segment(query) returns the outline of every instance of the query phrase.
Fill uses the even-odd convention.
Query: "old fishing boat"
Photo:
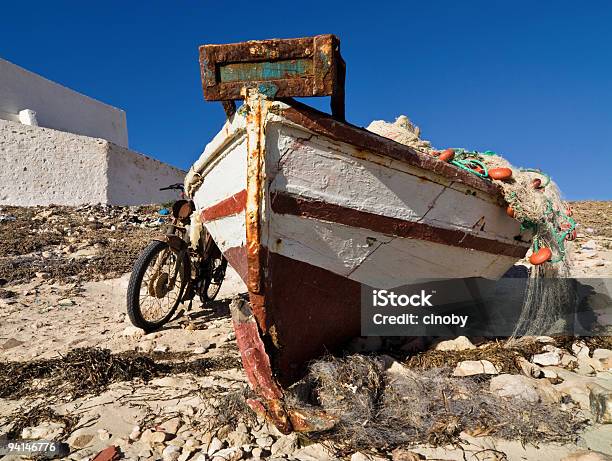
[[[529,250],[529,242],[519,239],[519,223],[507,215],[499,187],[466,171],[344,121],[344,66],[336,37],[325,35],[312,38],[260,41],[226,45],[204,45],[200,51],[205,99],[222,101],[229,119],[192,167],[186,179],[186,189],[196,203],[193,227],[205,226],[229,262],[248,285],[250,303],[241,304],[232,314],[238,343],[247,375],[260,400],[249,404],[272,419],[283,431],[321,428],[318,418],[285,408],[282,388],[299,378],[305,363],[328,350],[333,350],[360,333],[360,286],[396,287],[418,278],[500,277]],[[328,115],[289,98],[296,96],[317,96],[332,95],[332,115]],[[245,100],[237,112],[233,100]]]

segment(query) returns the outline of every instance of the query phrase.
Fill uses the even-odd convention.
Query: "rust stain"
[[[257,323],[250,308],[244,300],[238,300],[230,306],[233,325],[236,334],[236,338],[240,351],[244,369],[249,383],[261,400],[252,400],[248,402],[252,409],[274,423],[281,432],[288,433],[292,431],[292,425],[282,403],[283,394],[281,389],[274,379],[270,360],[259,332]]]
[[[230,101],[244,98],[243,89],[273,87],[273,96],[279,98],[321,96],[332,96],[331,104],[332,114],[339,119],[344,119],[345,79],[345,64],[340,54],[340,43],[337,37],[331,34],[325,34],[312,37],[251,41],[229,44],[209,44],[200,47],[200,67],[204,96],[207,101],[222,101],[228,118],[235,112],[235,106]]]

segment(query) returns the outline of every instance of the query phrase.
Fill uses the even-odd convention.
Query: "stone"
[[[544,374],[543,370],[537,365],[530,362],[523,357],[518,357],[517,362],[523,374],[526,376],[534,378],[541,378]]]
[[[162,423],[160,426],[164,431],[165,432],[171,434],[177,434],[177,433],[182,421],[180,417],[175,417]]]
[[[142,434],[140,438],[141,441],[148,444],[162,443],[168,439],[168,435],[162,431],[154,431],[150,429],[146,429]]]
[[[561,459],[561,461],[612,461],[612,457],[609,456],[603,453],[598,452],[589,450],[585,450],[583,451],[575,452]]]
[[[110,440],[111,436],[111,435],[107,430],[103,429],[99,429],[97,432],[98,434],[98,438],[102,441],[106,441]]]
[[[418,461],[426,458],[422,455],[406,449],[399,447],[392,451],[392,461]]]
[[[264,452],[264,450],[260,447],[256,447],[252,449],[251,453],[253,458],[256,459],[260,459],[262,456]]]
[[[219,438],[215,437],[211,440],[211,441],[207,451],[207,455],[211,456],[222,449],[224,445],[224,444]]]
[[[612,424],[612,390],[607,389],[597,384],[591,384],[590,389],[589,398],[590,408],[597,422],[603,424]]]
[[[291,459],[296,459],[300,461],[310,461],[329,460],[333,460],[337,459],[334,455],[326,446],[321,443],[313,443],[311,444],[299,449],[291,454]]]
[[[612,370],[612,350],[606,349],[595,349],[593,352],[593,359],[599,361],[603,370]]]
[[[274,440],[269,436],[265,436],[267,437],[262,437],[256,438],[256,444],[260,447],[266,449],[271,447],[274,442]]]
[[[181,448],[173,445],[168,445],[163,449],[162,454],[162,460],[165,461],[177,461],[181,453]]]
[[[466,337],[464,336],[460,336],[452,340],[442,341],[435,346],[435,350],[442,351],[460,351],[474,349],[477,347]]]
[[[270,449],[272,455],[275,456],[289,455],[295,451],[298,447],[298,440],[296,432],[288,435],[284,435],[278,438],[272,445]]]
[[[159,344],[161,345],[157,345],[153,350],[153,352],[160,353],[165,353],[169,351],[169,346]]]
[[[229,433],[225,438],[227,442],[230,446],[239,446],[246,445],[250,443],[250,437],[248,433],[236,430]]]
[[[597,248],[597,243],[595,242],[596,241],[592,239],[588,241],[581,245],[581,249],[584,250],[596,250]]]
[[[58,305],[62,307],[67,307],[74,306],[75,304],[75,302],[71,299],[67,298],[63,298],[58,301]]]
[[[559,379],[559,377],[556,371],[552,368],[541,368],[543,375],[544,378],[552,379],[554,380]]]
[[[128,326],[123,330],[122,335],[122,336],[127,337],[131,339],[138,339],[142,338],[145,334],[145,332],[143,329],[133,326]]]
[[[241,459],[243,455],[241,448],[237,447],[230,447],[221,450],[214,454],[211,461],[237,461]]]
[[[357,453],[352,454],[350,460],[351,461],[385,461],[388,459],[381,457],[372,455],[368,455],[360,452],[355,452]]]
[[[64,430],[64,426],[61,424],[53,422],[44,422],[36,426],[24,428],[21,433],[21,438],[28,439],[34,439],[53,440],[63,434]]]
[[[589,356],[590,351],[587,345],[582,341],[577,341],[572,344],[571,348],[573,353],[577,358],[586,357],[588,358]]]
[[[140,426],[134,426],[132,429],[131,433],[129,435],[129,439],[134,441],[139,439],[141,435],[141,433]]]
[[[575,366],[577,366],[577,358],[572,355],[567,353],[562,353],[561,356],[560,360],[559,365],[563,367],[572,369]]]
[[[88,433],[83,433],[78,435],[70,437],[67,442],[73,448],[77,449],[81,449],[86,447],[90,445],[94,438],[94,434]]]
[[[535,354],[532,359],[532,362],[538,365],[547,366],[555,366],[560,364],[560,354],[556,351],[549,351],[551,352],[546,352],[539,354]]]
[[[478,361],[465,361],[459,362],[453,372],[453,376],[460,377],[466,376],[470,376],[482,374],[487,374],[496,375],[499,373],[495,366],[491,362],[487,360],[480,360]]]
[[[490,384],[490,391],[502,397],[509,397],[518,398],[534,403],[538,401],[540,397],[535,389],[535,387],[531,382],[531,378],[521,375],[502,374],[491,379]]]
[[[536,392],[537,392],[541,402],[552,404],[561,402],[562,398],[561,392],[556,389],[548,379],[541,379],[533,381],[535,388]]]
[[[553,338],[549,336],[537,336],[535,339],[536,342],[547,344],[555,344],[556,342],[557,341]]]

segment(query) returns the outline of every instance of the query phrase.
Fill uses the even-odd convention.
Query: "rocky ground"
[[[359,339],[350,344],[353,351],[372,352],[380,370],[379,383],[392,389],[407,381],[420,382],[435,370],[453,390],[469,382],[472,393],[433,399],[428,411],[434,413],[434,405],[444,405],[441,418],[424,432],[428,439],[393,447],[378,442],[369,446],[350,445],[351,435],[285,436],[246,410],[243,396],[248,392],[229,318],[229,301],[246,289],[231,269],[217,301],[204,309],[194,303],[193,311],[183,311],[161,331],[148,334],[131,326],[125,315],[125,292],[132,262],[150,237],[159,232],[164,219],[154,207],[99,207],[0,208],[0,432],[15,438],[66,440],[70,447],[69,460],[90,460],[106,448],[98,461],[118,456],[135,460],[194,461],[254,459],[349,459],[353,461],[438,459],[457,460],[583,460],[612,459],[612,341],[608,338],[579,339],[539,337],[511,348],[480,338],[464,338],[423,345],[424,350],[390,358],[381,340]],[[575,277],[599,278],[605,286],[612,273],[612,202],[576,202],[573,207],[580,226],[573,253]],[[457,398],[478,405],[521,409],[521,415],[509,415],[505,423],[476,420],[471,409],[457,420],[451,410]],[[530,413],[550,415],[548,425]],[[412,388],[400,388],[407,399],[411,399]],[[525,427],[525,422],[540,421],[537,427]],[[609,296],[597,299],[609,307]],[[476,401],[474,388],[484,399]]]

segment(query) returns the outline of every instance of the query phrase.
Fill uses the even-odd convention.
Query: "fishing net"
[[[574,303],[576,298],[570,278],[571,259],[567,249],[568,242],[576,238],[576,223],[571,216],[571,208],[562,199],[558,187],[547,174],[537,169],[517,168],[501,156],[491,151],[479,152],[456,147],[440,151],[433,148],[429,142],[420,139],[420,129],[402,114],[394,123],[374,121],[366,128],[370,131],[408,146],[423,154],[435,156],[475,175],[500,186],[507,204],[507,214],[521,223],[521,230],[525,239],[532,238],[532,250],[528,260],[532,265],[525,293],[521,315],[513,336],[562,332],[564,325],[557,320],[564,315],[563,310]]]
[[[337,423],[326,437],[349,450],[370,449],[390,449],[398,445],[428,443],[437,446],[459,441],[460,433],[464,431],[473,435],[494,435],[498,437],[526,442],[561,441],[569,439],[583,424],[574,412],[561,411],[560,407],[518,398],[502,398],[490,392],[488,380],[477,377],[457,378],[452,376],[452,368],[447,367],[413,371],[396,362],[389,367],[388,361],[381,358],[353,355],[343,358],[325,357],[312,363],[304,380],[288,390],[286,398],[290,406],[301,408],[312,405],[337,419]],[[302,387],[308,387],[308,394]],[[304,401],[307,395],[311,401]]]

